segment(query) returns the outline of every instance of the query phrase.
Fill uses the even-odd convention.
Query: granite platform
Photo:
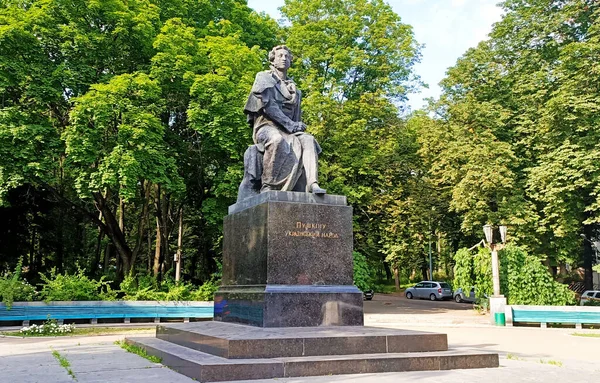
[[[448,350],[446,334],[356,326],[305,328],[259,328],[237,324],[214,322],[201,322],[186,324],[172,324],[157,326],[157,337],[128,337],[126,341],[144,349],[148,354],[160,357],[163,364],[178,372],[201,382],[208,382],[349,374],[415,371],[426,371],[499,367],[499,359],[497,354]]]
[[[446,334],[432,333],[359,326],[334,326],[287,328],[258,328],[242,325],[217,322],[195,322],[197,323],[159,325],[156,331],[157,338],[217,356],[232,359],[242,359],[356,354],[446,351],[448,347]]]

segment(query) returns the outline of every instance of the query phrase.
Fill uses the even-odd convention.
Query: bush
[[[515,305],[575,305],[575,294],[569,290],[567,286],[556,282],[539,259],[528,254],[517,246],[508,246],[499,253],[500,261],[501,292],[506,296],[508,304]],[[482,248],[477,254],[473,255],[466,249],[459,250],[455,256],[456,265],[454,272],[455,276],[454,283],[455,288],[468,288],[475,285],[478,298],[482,298],[486,295],[492,295],[492,284],[491,257],[489,250]]]
[[[373,287],[373,274],[369,267],[367,260],[365,256],[358,252],[354,251],[353,254],[354,264],[353,268],[354,272],[354,284],[363,292],[371,290]]]
[[[123,293],[123,300],[139,301],[143,300],[156,301],[208,301],[213,300],[214,294],[220,284],[220,277],[221,273],[219,268],[219,271],[211,276],[211,279],[198,288],[189,283],[182,282],[176,283],[169,275],[161,284],[152,276],[140,274],[136,276],[130,275],[126,277],[120,285],[121,292]]]
[[[205,283],[196,290],[192,292],[192,300],[199,301],[210,301],[214,299],[214,295],[218,288],[220,283],[211,280]]]
[[[8,273],[0,277],[0,297],[8,309],[12,308],[13,301],[32,301],[35,294],[35,288],[21,278],[22,264],[22,259],[20,259],[13,273]]]
[[[574,293],[568,289],[568,287],[555,281],[550,274],[545,266],[534,256],[529,255],[520,248],[514,246],[510,246],[501,252],[502,259],[501,272],[508,295],[508,304],[533,305],[573,305],[576,303]]]
[[[46,283],[42,285],[40,294],[44,301],[84,301],[107,300],[115,300],[118,292],[111,289],[108,282],[103,277],[98,281],[88,278],[83,269],[79,268],[77,273],[72,275],[66,274],[57,274],[56,269],[52,268],[48,277],[40,273],[41,279]]]

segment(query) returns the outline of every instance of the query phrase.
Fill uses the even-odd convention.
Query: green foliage
[[[466,52],[448,72],[442,83],[443,94],[437,102],[432,102],[429,115],[414,115],[419,131],[420,153],[425,162],[433,183],[442,192],[451,212],[455,213],[463,236],[480,236],[481,225],[489,222],[511,224],[510,235],[514,242],[541,259],[548,259],[551,264],[582,265],[583,249],[580,233],[593,238],[600,232],[600,184],[598,112],[600,83],[589,78],[597,78],[598,66],[600,2],[579,0],[552,1],[548,0],[508,1],[500,3],[505,12],[502,20],[494,25],[489,39]]]
[[[353,254],[353,259],[354,285],[358,287],[362,292],[367,291],[372,289],[374,284],[374,278],[372,270],[369,267],[366,257],[358,252],[354,251]]]
[[[105,277],[101,277],[100,280],[94,280],[85,275],[85,270],[80,268],[75,274],[59,274],[54,267],[50,272],[48,276],[41,274],[39,275],[44,283],[40,292],[40,296],[45,302],[54,301],[85,301],[108,300],[115,300],[117,295],[116,291],[111,290],[110,285],[111,281],[105,281]]]
[[[473,285],[474,279],[473,260],[473,256],[471,252],[464,247],[456,252],[454,259],[455,262],[454,271],[453,287],[456,289],[461,289],[464,291],[469,291]]]
[[[206,282],[195,290],[190,293],[190,299],[196,301],[213,301],[215,292],[219,289],[220,283],[212,280]]]
[[[0,277],[0,297],[2,301],[6,306],[7,310],[11,308],[14,301],[32,301],[35,294],[35,288],[21,278],[22,266],[22,259],[20,259],[13,273],[7,273]]]
[[[159,257],[160,267],[170,268],[170,249],[177,236],[170,236],[181,206],[186,213],[184,246],[191,261],[185,265],[194,278],[206,279],[213,270],[212,261],[218,254],[222,217],[234,198],[243,173],[242,156],[252,137],[242,109],[256,71],[264,69],[266,50],[279,43],[280,25],[264,14],[257,14],[242,1],[122,0],[91,1],[33,0],[26,3],[9,0],[0,4],[0,206],[24,199],[30,205],[26,214],[13,207],[6,207],[17,217],[27,217],[18,235],[0,232],[0,243],[25,242],[9,261],[13,265],[20,255],[38,253],[43,257],[30,266],[33,273],[46,272],[51,265],[62,271],[76,263],[85,264],[93,277],[102,272],[118,280],[141,265],[152,264],[153,242],[149,235],[151,216],[160,217],[159,229],[162,240]],[[107,256],[106,268],[99,269],[102,253]]]
[[[520,248],[513,246],[509,246],[501,252],[501,269],[500,273],[505,276],[505,282],[508,293],[507,298],[509,304],[536,305],[571,305],[575,304],[575,297],[573,292],[569,290],[567,286],[554,281],[548,271],[547,267],[542,264],[537,258],[526,253]]]
[[[600,306],[600,301],[596,300],[588,300],[582,305],[587,306]]]
[[[143,275],[134,276],[131,274],[126,277],[120,285],[123,300],[140,301],[213,301],[214,294],[220,285],[219,274],[218,272],[212,276],[210,280],[196,288],[193,284],[182,282],[176,283],[170,276],[160,283],[153,276]]]
[[[493,283],[492,276],[491,255],[488,249],[484,248],[479,248],[473,259],[474,272],[475,278],[473,286],[476,286],[476,297],[479,299],[485,299],[493,294]],[[508,298],[509,293],[504,293]],[[502,287],[502,280],[501,282],[501,289]],[[507,291],[505,289],[501,291]],[[540,262],[536,260],[536,262]]]
[[[574,294],[567,286],[554,281],[547,268],[541,263],[537,257],[528,254],[522,249],[512,244],[499,252],[500,264],[501,291],[507,298],[508,304],[515,305],[570,305],[575,304]],[[460,287],[464,289],[471,286],[475,286],[478,298],[482,299],[492,294],[493,290],[492,284],[491,257],[489,250],[481,247],[477,254],[473,255],[466,249],[459,250],[455,256],[456,263],[455,270],[455,288]]]

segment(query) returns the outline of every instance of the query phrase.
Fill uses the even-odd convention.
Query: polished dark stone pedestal
[[[145,349],[147,353],[160,357],[163,364],[178,372],[202,382],[206,382],[347,374],[412,371],[425,371],[499,367],[498,354],[467,351],[448,350],[446,334],[356,326],[325,326],[313,328],[302,327],[264,328],[221,322],[197,322],[185,324],[166,324],[158,326],[156,338],[127,338],[127,342]]]
[[[353,284],[352,231],[352,208],[347,205],[345,197],[332,195],[319,196],[306,193],[271,191],[247,199],[230,207],[229,214],[224,220],[223,257],[223,284],[215,296],[215,321],[246,324],[259,327],[294,327],[331,325],[354,326],[363,325],[362,294]]]
[[[347,206],[345,196],[319,196],[303,193],[269,192],[247,199],[230,207],[224,227],[223,284],[215,295],[215,321],[178,324],[165,324],[157,327],[156,338],[128,338],[127,342],[143,348],[150,354],[162,358],[162,363],[174,370],[202,382],[206,382],[327,375],[498,367],[498,354],[449,351],[446,334],[364,327],[362,294],[353,284],[352,233],[352,208]]]

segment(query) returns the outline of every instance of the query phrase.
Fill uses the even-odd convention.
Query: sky
[[[424,45],[421,62],[414,67],[415,71],[429,87],[416,94],[409,95],[409,104],[412,110],[420,109],[425,103],[424,99],[432,97],[437,98],[440,94],[441,90],[438,84],[445,76],[446,70],[454,65],[457,59],[463,55],[469,48],[474,47],[481,41],[485,39],[492,28],[493,23],[500,21],[502,14],[502,9],[496,6],[499,0],[387,0],[387,2],[401,18],[403,23],[412,25],[417,42]],[[278,8],[283,5],[284,0],[248,0],[248,5],[259,12],[263,11],[277,20],[281,18]]]

